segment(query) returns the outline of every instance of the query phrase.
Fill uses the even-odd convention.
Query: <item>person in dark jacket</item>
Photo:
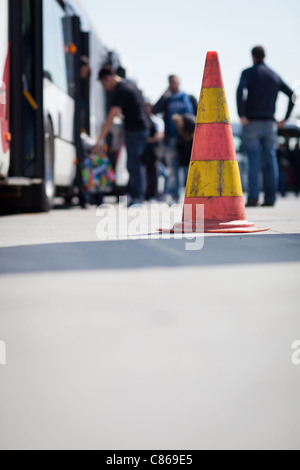
[[[166,192],[172,196],[174,202],[179,201],[180,179],[179,171],[180,169],[180,160],[178,152],[178,132],[172,117],[175,115],[182,115],[187,114],[197,115],[198,103],[194,97],[181,91],[179,78],[173,74],[169,78],[169,88],[152,109],[153,114],[162,114],[165,122],[165,158],[170,171]]]
[[[278,133],[276,128],[285,126],[286,120],[290,117],[294,104],[292,98],[294,93],[289,86],[283,82],[279,76],[264,63],[265,51],[263,47],[257,46],[252,51],[254,66],[246,70],[242,73],[237,92],[237,101],[238,111],[243,127],[243,144],[249,160],[249,182],[248,207],[253,207],[258,205],[259,197],[259,181],[261,156],[263,156],[265,192],[265,201],[263,206],[274,206],[276,201],[276,195],[278,187],[278,167],[276,150]],[[278,94],[281,91],[289,97],[288,109],[284,120],[280,122],[276,125],[275,116],[275,108]]]

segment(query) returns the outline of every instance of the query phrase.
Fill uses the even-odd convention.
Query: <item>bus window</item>
[[[65,12],[56,0],[44,0],[43,7],[44,23],[44,76],[51,77],[52,82],[65,93],[69,93],[66,65],[66,43],[64,35],[63,20],[65,16]]]

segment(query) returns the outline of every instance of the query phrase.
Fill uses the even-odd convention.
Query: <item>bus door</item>
[[[30,178],[44,178],[44,140],[43,107],[42,65],[43,59],[42,50],[43,46],[42,23],[42,2],[34,0],[10,0],[10,26],[11,54],[14,59],[11,63],[11,119],[12,139],[11,148],[12,154],[10,172],[10,176]]]
[[[77,160],[81,161],[80,148],[80,117],[79,113],[80,93],[79,89],[80,85],[80,21],[79,17],[75,16],[71,10],[70,14],[64,18],[64,28],[65,36],[67,39],[68,46],[66,46],[68,50],[67,59],[68,81],[69,93],[74,100],[75,105],[74,122],[74,140],[76,148]]]
[[[65,29],[70,36],[76,54],[70,55],[69,59],[70,77],[72,77],[72,82],[69,86],[71,87],[75,103],[74,134],[78,161],[82,161],[80,136],[81,132],[86,132],[88,135],[90,131],[90,117],[89,98],[90,100],[89,86],[90,82],[89,77],[82,77],[81,72],[82,60],[89,59],[89,33],[82,32],[81,27],[81,22],[79,17],[75,15],[65,19],[70,23],[65,23]]]
[[[86,100],[89,103],[89,80],[81,80],[81,57],[85,56],[89,59],[88,40],[88,33],[82,33],[81,28],[81,22],[79,17],[75,15],[71,8],[69,11],[67,6],[66,11],[66,15],[63,21],[63,27],[66,44],[66,59],[68,79],[68,83],[69,95],[73,98],[75,103],[74,124],[74,140],[76,148],[77,161],[80,163],[83,159],[80,135],[83,130],[89,134],[89,125],[86,126],[88,120],[89,124],[89,105],[87,107]],[[78,182],[78,172],[76,181]]]
[[[85,76],[80,78],[80,102],[79,106],[80,120],[80,127],[81,131],[85,131],[90,136],[90,76],[88,77]],[[80,32],[81,49],[80,47],[81,56],[90,60],[90,34],[86,32]]]
[[[75,42],[73,27],[73,23],[72,10],[68,12],[68,7],[66,4],[66,14],[63,20],[63,28],[65,45],[66,55],[66,61],[68,89],[68,93],[74,100],[76,97],[76,65],[78,53],[78,48]]]
[[[75,15],[65,19],[69,21],[68,25],[65,23],[65,29],[69,35],[72,30],[72,36],[70,36],[76,54],[69,56],[70,77],[72,77],[72,81],[71,85],[75,104],[74,129],[74,137],[76,148],[78,162],[80,163],[83,159],[80,135],[83,132],[89,134],[90,130],[90,77],[82,77],[81,70],[82,64],[82,60],[89,60],[89,33],[82,32],[81,27],[81,22],[79,17]]]

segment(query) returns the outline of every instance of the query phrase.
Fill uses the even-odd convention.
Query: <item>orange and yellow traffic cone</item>
[[[208,52],[207,56],[199,105],[192,153],[187,184],[183,218],[182,222],[175,225],[171,232],[189,233],[196,232],[221,233],[242,233],[266,231],[270,228],[257,228],[254,224],[247,221],[239,168],[236,155],[227,101],[217,52]],[[197,209],[204,204],[204,228],[203,225],[203,211]]]

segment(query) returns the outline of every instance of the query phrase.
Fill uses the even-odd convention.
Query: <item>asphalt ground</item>
[[[256,208],[247,210],[247,219],[262,227],[271,226],[271,231],[246,235],[199,235],[195,241],[180,237],[156,235],[157,220],[130,227],[129,236],[117,217],[120,209],[108,208],[107,221],[114,229],[99,241],[101,216],[94,207],[87,210],[58,208],[49,214],[25,214],[0,217],[0,344],[5,345],[5,365],[0,365],[0,449],[174,449],[300,449],[300,368],[295,341],[300,340],[299,295],[300,261],[300,200],[291,196],[279,200],[276,208]],[[180,217],[181,211],[178,207],[175,217]]]

